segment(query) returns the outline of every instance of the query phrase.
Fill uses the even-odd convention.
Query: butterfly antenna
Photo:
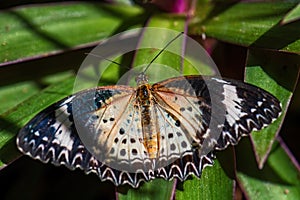
[[[104,57],[100,55],[98,55],[91,53],[86,53],[84,54],[95,56],[93,57],[97,57],[111,62],[117,65],[122,67],[126,67],[128,69],[132,69],[127,66],[122,65],[119,63]]]
[[[156,61],[156,59],[169,45],[183,34],[185,33],[183,32],[180,33],[174,38],[166,44],[166,46],[162,49],[160,51],[150,62],[146,67],[143,72],[144,74],[150,66],[154,61],[155,59]]]

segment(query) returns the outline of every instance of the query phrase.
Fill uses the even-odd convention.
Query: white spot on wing
[[[257,104],[260,108],[261,107],[263,103],[262,101],[258,101]]]
[[[75,96],[71,96],[68,98],[59,105],[60,106],[65,105],[63,106],[67,106],[64,104],[66,104],[72,101],[73,100]]]
[[[36,131],[35,133],[34,131],[34,135],[38,137],[40,136],[39,131]]]
[[[56,130],[55,137],[54,141],[60,145],[66,148],[71,151],[72,150],[74,141],[73,140],[71,137],[71,134],[70,127],[72,124],[72,123],[69,119],[69,113],[67,113],[67,105],[64,105],[55,111],[56,123],[52,125],[55,129]]]
[[[253,114],[256,110],[255,108],[251,108],[250,110]]]
[[[215,78],[211,78],[214,80],[220,83],[226,84],[230,83],[226,81],[221,79]]]
[[[242,102],[242,99],[239,98],[237,94],[236,86],[232,85],[224,84],[223,86],[224,90],[223,95],[224,93],[224,98],[223,103],[225,104],[227,113],[226,116],[226,118],[230,126],[233,126],[236,122],[238,120],[242,117],[248,114],[244,112],[243,113],[239,106]]]

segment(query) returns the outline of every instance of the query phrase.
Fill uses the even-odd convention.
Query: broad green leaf
[[[291,160],[288,155],[280,145],[276,142],[273,148],[263,169],[259,170],[255,162],[255,159],[251,151],[246,156],[245,154],[238,156],[237,163],[238,172],[237,175],[239,181],[246,195],[249,199],[272,199],[276,200],[291,199],[300,199],[300,190],[299,169],[295,166]],[[243,150],[238,148],[237,153],[241,152],[245,153],[245,147],[252,149],[251,148],[250,142],[245,140],[243,143]],[[246,158],[248,159],[242,159],[242,157]]]
[[[282,24],[284,24],[292,22],[298,20],[300,20],[300,3],[286,15],[282,21]]]
[[[168,15],[164,15],[155,15],[149,19],[148,24],[149,30],[146,26],[145,32],[142,37],[141,40],[140,48],[145,47],[149,48],[142,51],[137,51],[133,66],[138,66],[142,64],[148,64],[159,52],[169,42],[184,30],[184,22],[185,18],[177,16],[175,19]],[[165,51],[161,53],[161,55],[156,58],[153,65],[156,63],[167,66],[179,71],[181,67],[181,60],[180,60],[182,45],[182,38],[178,38],[177,40],[173,41]],[[158,66],[150,66],[149,70],[154,67],[157,71],[160,67]],[[172,52],[168,51],[168,48],[173,50]],[[153,29],[150,28],[157,28],[157,32]],[[154,36],[160,37],[157,40]],[[159,76],[159,73],[155,74]],[[171,31],[174,30],[174,32]]]
[[[195,20],[190,26],[191,33],[198,35],[204,33],[208,36],[224,41],[244,46],[248,46],[281,50],[289,52],[300,52],[300,21],[284,25],[280,25],[280,20],[292,9],[297,5],[296,3],[284,2],[272,2],[266,3],[260,2],[254,3],[250,3],[240,2],[242,3],[228,4],[216,4],[211,10],[204,7],[203,11],[200,4],[195,16],[203,16],[203,12],[208,12],[206,18],[199,17],[199,20]]]
[[[182,189],[178,189],[176,192],[176,199],[180,200],[193,199],[205,200],[208,199],[233,199],[233,195],[234,181],[228,177],[224,170],[221,166],[219,161],[217,159],[212,167],[207,167],[203,170],[202,175],[200,179],[194,178],[190,180],[185,181],[182,185]]]
[[[0,27],[3,27],[0,31],[0,62],[5,62],[14,61],[22,59],[27,59],[31,57],[44,56],[57,53],[80,45],[98,42],[102,39],[109,36],[118,31],[135,26],[139,26],[144,22],[145,18],[139,8],[132,6],[125,5],[119,6],[104,4],[87,3],[81,2],[82,3],[60,4],[50,4],[35,6],[22,7],[10,10],[0,12]]]
[[[71,72],[67,71],[68,72],[65,72],[46,77],[41,78],[38,82],[34,81],[30,81],[20,82],[8,85],[3,84],[3,86],[0,86],[0,113],[2,113],[12,108],[36,93],[41,90],[41,84],[46,85],[55,83],[63,80],[70,75]],[[1,69],[0,72],[5,73]],[[5,74],[1,74],[4,76],[5,78]]]
[[[118,199],[123,200],[142,200],[163,199],[172,199],[171,197],[173,186],[173,181],[166,181],[162,179],[156,179],[148,183],[142,184],[139,188],[135,189],[123,186],[122,186],[117,189],[118,193]]]
[[[4,145],[10,145],[14,144],[15,137],[21,127],[22,127],[36,114],[43,109],[55,102],[71,94],[72,92],[74,77],[69,77],[64,80],[50,86],[41,92],[32,96],[20,104],[4,113],[0,115],[0,160],[0,168],[4,164],[10,161],[7,157],[12,157],[8,154],[4,154],[3,152],[8,153],[2,149],[10,148]]]
[[[298,80],[298,76],[300,67],[300,55],[296,55],[285,53],[278,53],[280,52],[257,50],[251,50],[249,51],[247,67],[246,68],[245,79],[246,81],[264,89],[268,91],[274,95],[278,98],[282,105],[282,113],[280,117],[274,123],[270,125],[266,128],[260,131],[251,133],[251,136],[257,158],[258,163],[260,168],[263,166],[264,162],[267,157],[270,150],[280,127],[282,123],[296,84]]]
[[[167,49],[162,52],[161,55],[156,58],[153,64],[157,63],[161,66],[155,66],[151,67],[156,71],[154,78],[158,78],[154,81],[158,82],[157,81],[172,77],[181,75],[202,74],[214,74],[215,72],[213,68],[212,60],[207,59],[209,56],[202,46],[200,45],[196,47],[190,44],[189,50],[182,48],[182,44],[187,43],[185,36],[183,36],[172,42]],[[157,34],[159,38],[164,38],[165,42],[161,44],[161,39],[156,39],[150,38],[147,41],[147,31],[143,36],[146,40],[141,41],[143,42],[142,46],[152,46],[156,48],[154,48],[137,52],[137,54],[141,59],[135,59],[134,66],[138,66],[142,64],[148,63],[154,58],[148,55],[154,56],[158,54],[161,49],[170,41],[179,34],[184,31],[184,25],[181,21],[187,19],[183,16],[178,16],[158,14],[152,17],[149,21],[148,29],[153,27],[162,29]],[[172,67],[176,72],[170,72],[172,71],[164,72],[159,72],[160,69],[165,67]],[[196,57],[188,51],[199,51]],[[163,30],[168,30],[168,29],[178,31],[172,33]],[[191,37],[187,40],[193,40]],[[151,76],[151,72],[147,72],[150,74]],[[153,30],[151,30],[152,35]],[[150,67],[149,71],[151,71]],[[193,42],[197,43],[196,41]]]
[[[24,83],[14,84],[7,86],[2,86],[0,89],[0,103],[1,101],[0,108],[0,113],[2,113],[8,110],[13,107],[17,104],[20,103],[37,92],[38,91],[39,91],[38,87],[33,83],[31,82],[28,82]]]

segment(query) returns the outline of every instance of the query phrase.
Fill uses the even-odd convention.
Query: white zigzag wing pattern
[[[175,177],[183,181],[192,173],[199,177],[204,167],[213,164],[214,150],[225,149],[229,144],[236,145],[242,136],[247,135],[253,130],[258,130],[269,124],[278,117],[281,111],[280,103],[274,96],[259,88],[239,81],[200,76],[185,76],[168,79],[150,86],[146,83],[135,88],[127,86],[105,86],[79,92],[56,103],[42,111],[21,129],[17,137],[18,148],[24,153],[43,162],[50,162],[56,165],[64,165],[71,169],[82,168],[86,173],[95,172],[102,181],[110,180],[116,185],[128,184],[137,188],[141,181],[149,181],[157,177],[169,180]],[[212,115],[212,105],[218,111],[224,111],[224,117]],[[214,127],[210,127],[212,121],[218,124]],[[216,130],[221,132],[215,135]]]

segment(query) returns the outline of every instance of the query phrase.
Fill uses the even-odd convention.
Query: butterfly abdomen
[[[152,87],[148,84],[144,84],[144,85],[139,86],[137,90],[137,101],[136,103],[141,112],[141,121],[143,136],[143,143],[147,151],[149,158],[156,158],[158,153],[159,146],[159,142],[158,140],[159,136],[159,132],[157,129],[157,125],[156,121],[154,108],[153,104],[153,100],[152,94],[150,88]]]

